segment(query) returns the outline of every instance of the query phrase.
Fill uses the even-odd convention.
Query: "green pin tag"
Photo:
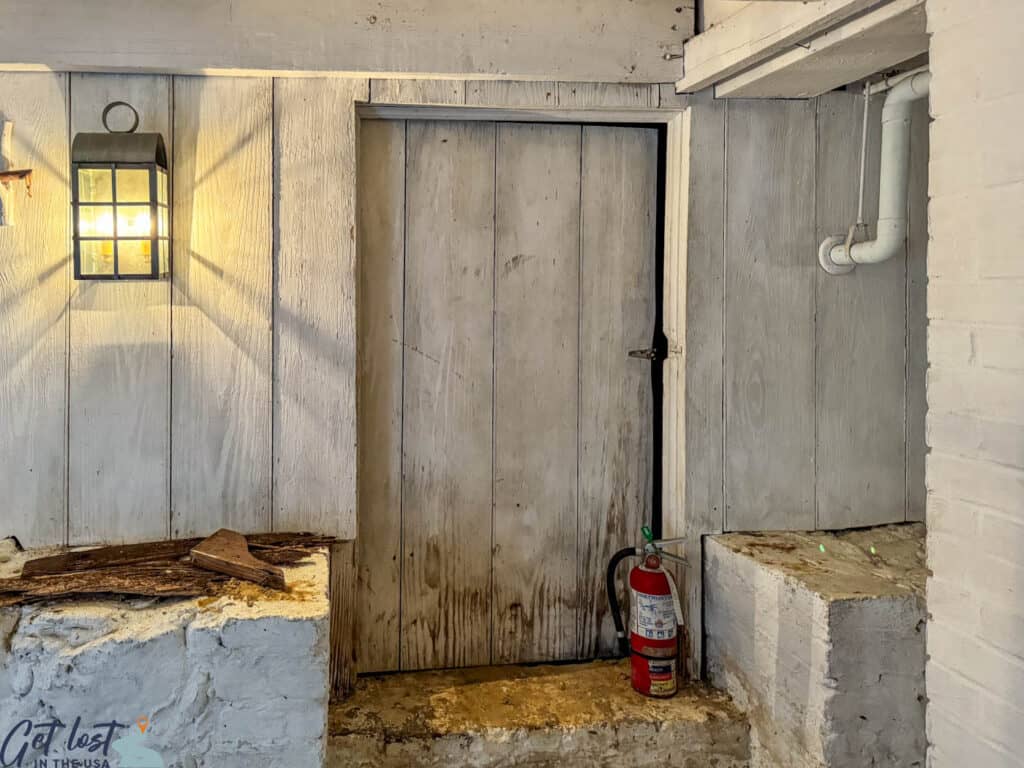
[[[650,527],[646,525],[644,525],[641,530],[644,537],[648,543],[653,543],[654,541],[653,533]]]

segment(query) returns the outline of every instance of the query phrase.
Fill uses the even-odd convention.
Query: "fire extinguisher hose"
[[[641,555],[642,551],[631,546],[620,550],[614,554],[609,563],[607,571],[606,585],[609,604],[621,653],[628,656],[630,651],[630,646],[622,616],[616,589],[616,572],[620,563],[627,558]]]

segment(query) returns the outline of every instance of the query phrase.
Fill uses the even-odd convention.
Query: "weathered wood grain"
[[[280,79],[274,85],[276,220],[276,273],[273,314],[274,354],[273,454],[274,458],[273,525],[276,530],[313,530],[346,539],[356,538],[356,209],[357,121],[353,102],[367,99],[366,80],[316,79]]]
[[[809,529],[814,527],[814,283],[816,274],[814,216],[815,115],[813,102],[736,102],[729,103],[725,267],[725,484],[726,530]]]
[[[906,517],[908,521],[925,521],[926,497],[925,475],[926,445],[926,378],[928,365],[927,266],[929,236],[928,215],[929,115],[927,101],[923,100],[914,105],[911,132],[911,159],[909,183],[909,225],[907,249],[906,276],[906,427]]]
[[[508,124],[497,127],[495,255],[493,596],[493,663],[515,663],[575,658],[577,623],[577,447],[580,244],[580,126]]]
[[[410,122],[407,131],[406,278],[404,336],[405,351],[403,457],[403,483],[402,668],[407,669],[466,666],[490,662],[490,601],[492,474],[493,318],[494,176],[485,170],[494,166],[495,125],[486,123]]]
[[[816,528],[832,529],[900,521],[905,513],[904,369],[906,282],[906,262],[902,255],[883,263],[859,267],[847,275],[835,276],[816,268],[816,473]],[[859,128],[863,113],[863,99],[852,93],[831,93],[818,98],[816,205],[817,243],[829,235],[844,234],[856,219],[860,154]],[[865,190],[865,221],[877,221],[881,100],[876,100],[869,119],[869,151]]]
[[[372,79],[370,83],[370,99],[371,103],[390,104],[443,104],[462,105],[466,103],[466,80],[377,79]]]
[[[649,362],[628,357],[629,350],[649,347],[653,338],[655,307],[655,241],[657,181],[657,132],[651,129],[585,126],[583,130],[581,252],[579,472],[579,621],[577,654],[582,658],[613,654],[616,649],[614,631],[605,596],[604,573],[611,555],[619,548],[639,543],[641,525],[651,519],[653,445],[651,440],[653,397]]]
[[[256,79],[175,77],[174,82],[174,234],[172,401],[172,532],[175,536],[206,533],[227,526],[243,532],[270,528],[271,458],[272,171],[272,80]]]
[[[685,237],[685,357],[685,522],[674,530],[665,529],[666,536],[687,536],[684,552],[690,564],[684,576],[686,622],[689,647],[688,672],[694,677],[700,677],[703,657],[703,536],[724,530],[723,473],[723,341],[726,105],[705,92],[691,97],[689,146],[685,147],[687,173],[683,182],[688,184]]]
[[[466,104],[477,106],[524,107],[555,107],[558,102],[558,83],[547,81],[474,80],[467,82]]]
[[[330,628],[330,657],[329,661],[330,695],[332,701],[342,700],[354,690],[357,674],[356,639],[358,628],[358,578],[357,547],[355,541],[344,541],[331,545],[329,570]]]
[[[359,144],[359,200],[358,389],[358,536],[359,582],[357,659],[361,673],[399,669],[401,581],[402,474],[401,469],[405,188],[405,123],[401,121],[367,121],[361,125]]]
[[[67,453],[65,416],[67,376],[66,350],[67,330],[69,216],[67,76],[48,73],[0,74],[0,119],[14,122],[13,156],[19,165],[33,169],[33,193],[30,199],[22,183],[11,188],[17,214],[14,226],[0,227],[0,459],[0,536],[16,535],[25,547],[65,543],[66,534],[66,489]]]
[[[186,74],[215,73],[219,70],[255,74],[331,72],[428,77],[469,74],[496,79],[547,79],[623,82],[667,82],[681,75],[679,62],[664,56],[681,52],[683,41],[693,35],[694,0],[592,0],[584,5],[575,0],[521,0],[511,3],[474,0],[438,3],[419,0],[361,0],[339,3],[329,0],[294,0],[286,6],[275,0],[211,0],[190,4],[137,0],[127,5],[120,0],[47,0],[5,0],[5,25],[0,31],[0,65],[42,65],[57,71],[99,71],[113,69]],[[110,33],[115,18],[118,33]]]
[[[170,414],[170,278],[154,281],[72,281],[70,298],[69,389],[69,540],[71,544],[128,542],[166,537],[169,528]],[[106,104],[122,100],[133,105],[140,115],[139,131],[161,133],[172,161],[170,77],[155,76],[71,74],[70,78],[71,134],[105,131],[100,117]],[[117,119],[128,119],[124,110],[111,112],[111,126],[119,128]]]
[[[558,105],[563,108],[607,108],[658,107],[660,103],[660,91],[656,85],[644,84],[569,82],[558,82],[557,87]]]

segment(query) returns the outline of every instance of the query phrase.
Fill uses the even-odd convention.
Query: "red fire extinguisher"
[[[671,573],[664,568],[661,559],[665,557],[685,561],[662,550],[660,546],[670,541],[655,541],[649,528],[642,529],[648,544],[642,548],[626,548],[616,553],[609,564],[607,579],[608,597],[621,648],[631,658],[631,677],[633,689],[648,697],[672,697],[677,691],[679,645],[682,614],[677,588]],[[615,589],[615,571],[621,561],[631,557],[643,558],[641,563],[632,568],[629,574],[630,623],[628,643]]]

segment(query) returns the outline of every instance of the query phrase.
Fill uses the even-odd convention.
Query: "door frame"
[[[661,477],[662,533],[665,538],[682,538],[682,543],[669,549],[687,559],[689,565],[676,576],[685,580],[684,619],[684,652],[690,677],[701,678],[703,669],[702,564],[702,538],[705,533],[699,523],[702,517],[698,512],[688,526],[685,507],[686,489],[686,354],[687,237],[689,210],[689,159],[692,111],[688,106],[677,108],[618,108],[574,109],[533,107],[527,108],[462,105],[357,103],[355,107],[357,120],[420,120],[644,125],[666,126],[664,186],[658,193],[664,201],[662,326],[667,342],[667,356],[663,363],[662,418],[662,472]]]

